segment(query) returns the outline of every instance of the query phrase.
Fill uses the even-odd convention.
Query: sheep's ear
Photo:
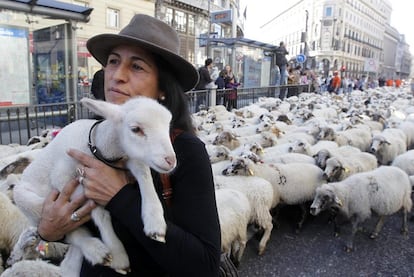
[[[115,121],[119,121],[121,118],[121,114],[122,114],[121,110],[120,105],[112,104],[112,103],[100,100],[97,100],[89,98],[83,98],[80,100],[82,104],[83,105],[92,112],[105,118],[106,119],[110,119]]]

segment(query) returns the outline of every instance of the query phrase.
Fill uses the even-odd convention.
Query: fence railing
[[[61,128],[74,121],[80,119],[90,118],[94,115],[79,103],[81,102],[64,102],[56,103],[33,105],[27,105],[7,107],[0,107],[0,144],[8,144],[12,143],[25,144],[31,137],[41,135],[45,129]],[[237,99],[236,103],[238,109],[256,102],[261,97],[278,97],[280,92],[292,90],[299,92],[309,91],[309,85],[301,85],[299,86],[276,86],[252,88],[239,88],[237,91]],[[209,90],[203,90],[187,92],[190,112],[194,113],[202,109],[206,109],[211,106],[223,104],[227,96],[228,90],[218,90],[213,89]]]

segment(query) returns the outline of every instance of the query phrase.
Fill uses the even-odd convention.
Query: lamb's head
[[[119,135],[119,140],[123,149],[127,154],[130,161],[136,160],[144,163],[160,173],[166,173],[172,171],[176,165],[176,157],[170,139],[169,132],[172,116],[168,109],[161,105],[155,100],[145,97],[136,97],[129,100],[122,105],[118,105],[103,101],[84,98],[80,101],[90,110],[102,116],[107,120],[113,122]]]
[[[335,192],[332,186],[333,182],[329,184],[324,184],[316,189],[316,193],[312,204],[311,205],[310,209],[310,213],[315,216],[319,214],[322,211],[329,209],[337,209],[343,205],[341,200],[335,195]]]

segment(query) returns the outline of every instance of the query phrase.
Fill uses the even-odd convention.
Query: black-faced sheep
[[[386,128],[381,133],[374,135],[372,139],[372,143],[370,147],[370,152],[374,154],[377,158],[379,165],[390,165],[395,158],[399,155],[407,151],[406,136],[402,130],[394,128]]]
[[[311,206],[311,214],[318,215],[321,211],[335,209],[351,221],[352,227],[352,232],[346,244],[346,251],[353,251],[353,239],[358,229],[358,225],[371,217],[372,213],[379,215],[379,220],[371,236],[373,239],[377,237],[384,223],[385,217],[393,214],[402,209],[403,215],[402,232],[406,235],[408,234],[407,217],[407,213],[412,209],[411,190],[411,185],[407,174],[399,168],[391,166],[382,166],[374,170],[368,172],[358,173],[351,176],[342,181],[325,184],[316,189],[316,195]]]
[[[353,174],[361,172],[369,171],[377,168],[377,160],[375,156],[369,153],[363,152],[358,152],[352,155],[345,157],[340,157],[338,156],[330,158],[326,161],[326,167],[324,171],[324,175],[328,182],[340,181],[348,177]]]

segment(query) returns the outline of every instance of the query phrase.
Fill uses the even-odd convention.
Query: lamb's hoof
[[[402,228],[401,230],[401,234],[406,238],[408,238],[409,234],[409,233],[408,229]]]
[[[107,266],[111,266],[113,258],[111,254],[108,254],[104,257],[102,265]]]
[[[130,271],[131,273],[131,269],[129,268],[125,268],[127,269],[115,269],[116,272],[122,275],[127,275]]]
[[[258,255],[261,256],[264,254],[265,250],[266,249],[261,249],[258,251]]]
[[[151,238],[151,239],[162,243],[166,243],[165,235],[154,233],[150,234],[147,236]]]

